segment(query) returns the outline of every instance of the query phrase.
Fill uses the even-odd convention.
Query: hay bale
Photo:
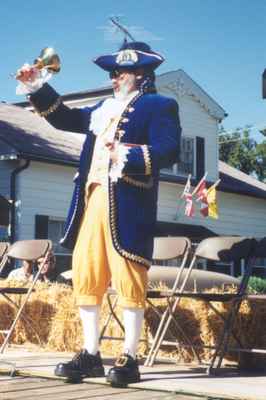
[[[18,323],[10,342],[18,344],[33,343],[41,345],[44,350],[67,351],[77,351],[82,347],[83,341],[82,329],[78,311],[75,305],[72,289],[68,286],[60,284],[50,284],[39,282],[36,286],[36,290],[32,293],[24,312],[24,316],[31,321],[31,325],[22,318]],[[202,301],[184,298],[179,303],[175,313],[175,317],[186,335],[194,345],[215,345],[223,327],[223,321]],[[234,325],[234,330],[245,347],[266,348],[266,306],[265,302],[245,300],[242,304]],[[143,325],[141,338],[145,341],[139,344],[139,353],[145,355],[148,350],[148,343],[155,335],[159,322],[158,314],[148,305],[145,311],[145,321]],[[194,359],[194,355],[190,348],[164,346],[160,351],[159,355],[190,362]],[[7,303],[5,299],[0,298],[0,329],[8,329],[15,315],[14,307]],[[119,355],[122,349],[123,342],[104,340],[101,345],[101,351],[106,354],[115,356]],[[238,361],[242,368],[250,362],[250,357],[241,353],[240,358],[236,352],[226,355],[227,359]],[[109,336],[123,337],[122,333],[116,322],[112,319],[105,334]],[[172,322],[166,336],[166,340],[172,340],[173,334],[181,343],[185,340]],[[109,309],[106,299],[104,299],[101,312],[101,328],[109,313]],[[167,304],[165,299],[157,299],[152,301],[158,311],[163,312]],[[200,348],[199,353],[202,359],[209,361],[212,350]],[[228,304],[218,303],[214,304],[225,317],[228,311]],[[5,286],[21,287],[21,283],[0,281],[0,285]],[[255,354],[251,356],[253,364],[262,359],[265,366],[265,357]],[[12,299],[21,303],[23,296],[11,295]],[[236,347],[235,339],[230,338],[230,347]],[[117,315],[122,321],[122,310],[118,308]],[[234,287],[226,290],[230,292],[235,291]],[[212,291],[220,293],[224,291],[212,289]],[[0,342],[4,339],[0,337]]]
[[[223,328],[223,321],[205,302],[198,300],[182,298],[175,312],[175,318],[186,333],[187,336],[194,345],[199,345],[216,346]],[[266,349],[266,306],[265,302],[253,300],[246,300],[242,302],[239,313],[234,322],[234,332],[245,348],[257,348]],[[256,365],[265,368],[266,364],[265,362],[266,356],[259,354],[252,354],[243,353],[229,352],[224,356],[228,360],[238,362],[242,368],[249,366],[251,362],[254,367]],[[149,326],[149,333],[153,337],[158,325],[158,320],[150,308],[146,313],[146,322]],[[230,303],[223,303],[215,302],[213,304],[219,311],[223,317],[227,316],[230,307]],[[191,362],[194,358],[193,354],[189,349],[183,349],[176,354],[186,362]],[[199,352],[200,357],[207,362],[210,360],[213,351],[209,349],[201,349]],[[183,339],[179,332],[175,331],[172,324],[166,336],[166,340],[171,340],[169,334],[171,329],[175,332],[177,339],[182,343]],[[230,335],[229,347],[240,347],[234,338]],[[156,300],[156,305],[162,311],[165,309],[164,300]],[[207,292],[221,293],[225,292],[217,289],[213,289]],[[229,293],[235,292],[236,288],[232,287],[225,291]],[[171,348],[165,347],[163,350],[171,352]],[[165,351],[160,353],[165,356]]]
[[[68,286],[62,285],[58,285],[61,289],[64,294],[56,304],[56,311],[52,317],[50,334],[48,338],[47,344],[47,348],[58,351],[75,351],[79,350],[82,346],[83,340],[82,329],[78,311],[75,303],[72,289]]]
[[[32,293],[16,326],[13,334],[11,338],[11,343],[20,344],[27,342],[38,344],[42,346],[46,346],[50,333],[52,318],[56,311],[59,302],[64,295],[64,291],[59,285],[55,284],[51,285],[44,282],[37,282],[35,289]],[[15,307],[11,305],[1,296],[0,299],[0,304],[1,326],[4,329],[8,329],[13,321],[16,312]],[[23,283],[13,280],[15,281],[0,281],[0,287],[29,287],[28,283]],[[19,307],[23,299],[24,295],[17,295],[13,294],[9,296]],[[0,342],[3,342],[3,337],[0,337]],[[4,315],[4,321],[2,318]]]

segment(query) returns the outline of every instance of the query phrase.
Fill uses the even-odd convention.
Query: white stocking
[[[136,352],[141,333],[142,324],[144,317],[144,308],[124,308],[123,313],[124,321],[125,333],[124,352],[128,354],[134,358],[136,357]]]
[[[99,327],[100,305],[94,305],[92,306],[79,306],[80,317],[82,321],[84,337],[84,347],[88,352],[89,354],[94,355],[98,352],[99,346],[99,338],[100,332]]]

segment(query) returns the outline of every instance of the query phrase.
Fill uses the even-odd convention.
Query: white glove
[[[17,72],[16,78],[19,82],[16,88],[16,94],[19,95],[31,94],[35,92],[41,88],[53,75],[46,69],[38,69],[29,65],[30,64],[24,64]]]
[[[123,174],[122,173],[125,165],[127,161],[127,156],[129,152],[129,148],[124,145],[121,143],[118,144],[115,144],[114,148],[111,150],[111,154],[113,153],[113,158],[112,155],[111,155],[112,163],[111,168],[109,174],[110,177],[112,182],[117,182],[119,178],[121,178]]]

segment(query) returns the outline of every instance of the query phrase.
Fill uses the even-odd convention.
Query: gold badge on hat
[[[135,64],[138,60],[138,56],[136,52],[136,51],[130,49],[127,49],[120,51],[116,59],[116,63],[120,65],[127,64]]]

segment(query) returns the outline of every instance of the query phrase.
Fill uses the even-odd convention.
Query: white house
[[[157,234],[189,235],[194,241],[215,234],[253,236],[259,238],[266,236],[266,185],[220,161],[218,157],[218,128],[226,113],[209,95],[182,70],[161,74],[157,79],[157,87],[159,92],[177,100],[180,108],[180,118],[183,131],[181,161],[170,170],[162,170],[159,191],[158,224]],[[12,201],[10,228],[10,233],[12,240],[48,237],[54,241],[57,254],[63,254],[64,250],[57,244],[61,235],[73,187],[72,181],[78,162],[80,151],[85,135],[60,131],[53,128],[44,120],[29,111],[31,108],[28,102],[11,105],[0,103],[0,194]],[[196,184],[206,171],[208,171],[207,181],[214,182],[220,177],[221,181],[218,191],[219,219],[203,218],[198,211],[194,218],[184,217],[184,205],[180,199],[188,173],[192,174],[192,184]],[[93,104],[112,95],[111,87],[96,90],[73,93],[62,96],[65,103],[71,107],[82,107]]]

